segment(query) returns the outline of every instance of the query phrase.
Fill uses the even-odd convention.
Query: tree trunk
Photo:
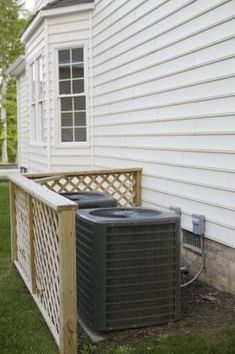
[[[7,143],[7,123],[6,104],[6,96],[7,86],[7,82],[5,78],[2,78],[2,82],[1,87],[2,87],[1,98],[1,118],[0,116],[2,123],[2,140],[3,138],[2,145],[2,151],[1,162],[4,164],[8,164],[8,160]]]

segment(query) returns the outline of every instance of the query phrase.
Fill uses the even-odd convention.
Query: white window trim
[[[42,59],[42,53],[39,53],[30,61],[29,66],[29,83],[30,93],[29,98],[30,126],[30,134],[29,145],[35,147],[45,147],[44,141],[43,130],[43,112],[42,114],[41,121],[39,121],[38,116],[38,110],[39,102],[41,102],[42,106],[42,111],[44,111],[44,105],[45,103],[43,99],[43,91],[42,94],[41,99],[39,99],[39,91],[38,70],[38,63],[41,57],[41,61]],[[32,65],[35,64],[35,99],[33,103],[32,96]],[[36,126],[32,121],[32,108],[33,104],[35,108],[36,122]],[[35,140],[34,136],[36,132],[37,137]],[[35,130],[36,127],[36,131]]]
[[[54,83],[54,90],[55,94],[54,99],[54,105],[55,117],[54,121],[55,133],[55,147],[58,148],[80,149],[85,148],[90,148],[90,122],[89,99],[89,94],[88,89],[89,85],[88,66],[89,68],[88,62],[89,58],[88,53],[88,46],[87,41],[80,41],[78,42],[66,42],[65,44],[57,46],[53,48],[54,64],[54,70],[53,77],[55,78]],[[86,98],[86,120],[87,142],[61,142],[61,123],[60,106],[59,101],[61,96],[59,93],[59,70],[58,52],[61,50],[78,48],[83,46],[84,52],[84,94]]]

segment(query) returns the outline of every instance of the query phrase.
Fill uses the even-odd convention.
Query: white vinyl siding
[[[27,127],[28,125],[27,137],[22,137],[23,140],[27,141],[27,166],[30,172],[34,172],[88,169],[92,167],[92,151],[90,143],[91,127],[91,100],[90,95],[91,89],[91,49],[90,45],[91,41],[91,16],[90,11],[83,11],[65,15],[56,16],[45,20],[36,30],[26,44],[25,52],[26,72],[26,89]],[[65,144],[61,143],[61,124],[60,109],[58,99],[58,61],[55,60],[57,51],[64,48],[74,48],[77,47],[84,47],[84,74],[85,78],[84,83],[86,94],[85,105],[85,109],[76,109],[74,113],[74,133],[77,138],[78,142],[68,142]],[[37,104],[38,104],[37,114],[42,116],[41,123],[41,140],[34,137],[30,129],[32,119],[31,82],[31,64],[41,57],[42,66],[39,83],[35,88],[39,92]],[[35,119],[35,124],[40,121]]]
[[[33,171],[83,170],[93,168],[143,167],[142,202],[144,206],[166,210],[170,206],[179,206],[182,210],[182,224],[185,229],[192,230],[191,213],[204,213],[206,218],[206,237],[235,247],[235,93],[235,0],[180,0],[134,0],[95,0],[91,26],[91,12],[87,11],[48,18],[36,31],[26,46],[26,101],[29,108],[29,64],[42,52],[43,78],[47,85],[43,84],[43,96],[46,101],[43,107],[43,126],[44,146],[31,145],[28,150],[29,168]],[[58,50],[84,46],[87,59],[84,63],[87,76],[85,80],[87,89],[86,112],[87,142],[82,146],[74,142],[61,144],[61,113],[58,101],[58,64],[55,59]],[[45,5],[47,1],[39,1],[37,5]]]
[[[81,170],[90,169],[92,166],[91,129],[91,87],[91,50],[90,46],[91,22],[90,23],[91,15],[89,10],[76,13],[55,17],[48,19],[48,56],[49,86],[49,106],[50,118],[51,140],[51,167],[52,171]],[[61,142],[61,115],[60,104],[58,101],[59,92],[58,87],[59,78],[58,67],[58,51],[81,47],[84,48],[84,83],[86,100],[84,108],[84,101],[82,107],[80,102],[80,109],[75,109],[76,103],[72,103],[72,109],[67,112],[72,112],[72,118],[80,134],[83,131],[86,141]],[[83,93],[79,93],[78,96],[84,96]],[[65,123],[66,117],[62,117]],[[76,132],[74,127],[74,129],[74,135]],[[69,114],[67,117],[69,119]]]
[[[235,184],[234,180],[235,146],[235,1],[173,0],[145,0],[127,1],[96,0],[93,16],[94,150],[95,168],[109,168],[143,166],[143,184],[142,205],[166,210],[169,206],[178,206],[182,208],[182,227],[192,231],[191,213],[201,213],[206,215],[206,237],[235,247]]]
[[[19,167],[22,167],[27,168],[28,166],[28,147],[29,131],[28,127],[27,104],[27,82],[25,72],[24,72],[18,77],[17,82],[17,119],[18,141],[18,163]]]
[[[47,64],[46,59],[47,57],[45,52],[46,48],[46,33],[45,24],[42,24],[35,32],[26,44],[25,54],[26,70],[26,76],[27,80],[26,84],[27,100],[27,114],[28,118],[27,123],[29,128],[28,133],[28,169],[32,172],[39,172],[48,170],[48,146],[49,148],[48,139],[48,123],[47,119],[48,113],[46,87]],[[39,136],[35,140],[30,129],[32,120],[31,89],[31,64],[35,62],[40,58],[41,63],[41,70],[36,73],[39,79],[35,85],[35,92],[38,92],[37,96],[38,116],[40,118],[35,121],[37,135]]]

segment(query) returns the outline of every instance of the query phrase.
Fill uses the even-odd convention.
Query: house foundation
[[[205,238],[204,242],[205,254],[205,268],[200,277],[200,280],[216,288],[216,289],[228,292],[235,294],[235,248],[230,247],[209,239]],[[183,243],[182,248],[182,259],[183,265],[187,266],[190,274],[194,275],[199,269],[202,262],[202,255],[200,250],[195,247]]]

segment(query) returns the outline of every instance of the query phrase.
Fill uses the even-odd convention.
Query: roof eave
[[[15,62],[11,64],[7,72],[11,77],[18,77],[25,69],[25,59],[24,55],[20,55],[15,61]]]
[[[80,4],[68,6],[61,7],[53,9],[47,9],[39,11],[34,18],[30,24],[23,33],[21,37],[21,42],[25,44],[30,37],[42,22],[44,19],[49,18],[54,16],[63,15],[90,10],[93,10],[95,6],[94,3],[88,3],[86,4]]]

